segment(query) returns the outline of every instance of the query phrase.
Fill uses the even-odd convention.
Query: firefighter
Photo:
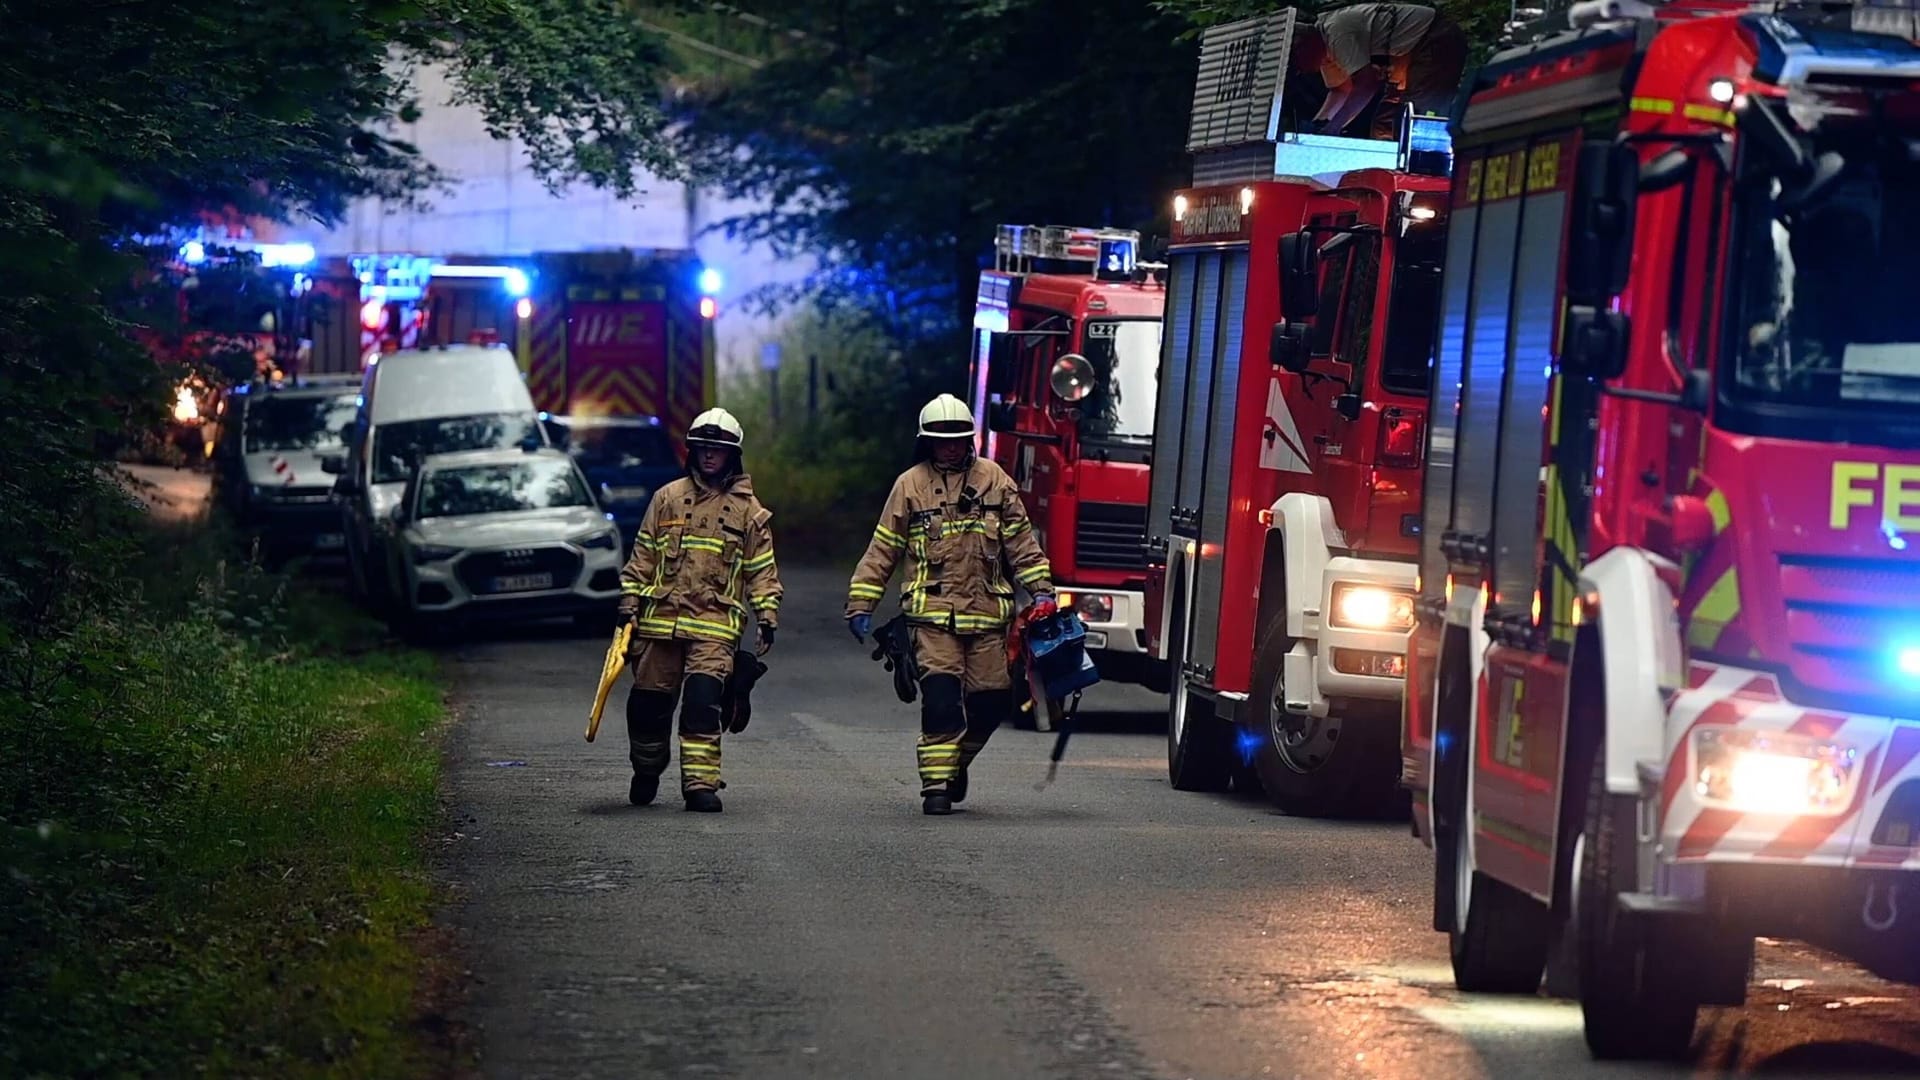
[[[659,489],[651,499],[621,577],[620,619],[634,623],[630,661],[635,680],[626,705],[633,770],[628,799],[636,806],[652,803],[669,759],[668,741],[676,698],[680,698],[679,739],[682,795],[688,812],[721,812],[720,745],[723,695],[750,609],[758,622],[757,655],[765,655],[773,645],[782,595],[769,525],[771,513],[759,503],[741,466],[742,427],[727,410],[714,408],[696,417],[687,435],[688,473]]]
[[[974,421],[963,401],[943,393],[920,411],[915,465],[899,476],[888,497],[867,550],[852,577],[845,614],[853,637],[862,642],[871,631],[871,616],[903,554],[906,563],[901,602],[921,676],[922,729],[916,751],[924,814],[945,815],[967,796],[969,767],[1012,708],[1012,689],[1005,652],[1007,628],[1013,614],[1016,582],[1041,602],[1052,604],[1050,571],[1014,482],[997,464],[974,455]]]
[[[1396,138],[1399,107],[1409,100],[1420,113],[1445,113],[1450,107],[1466,64],[1469,45],[1462,27],[1432,7],[1405,3],[1359,3],[1336,8],[1321,15],[1314,25],[1297,30],[1289,65],[1295,73],[1318,72],[1327,88],[1327,99],[1310,125],[1314,131],[1341,136],[1379,94],[1380,100],[1369,137],[1379,139]]]

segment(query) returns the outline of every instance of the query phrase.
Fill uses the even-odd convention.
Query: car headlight
[[[1842,743],[1783,732],[1765,732],[1710,726],[1693,731],[1694,785],[1699,798],[1744,812],[1787,815],[1841,811],[1850,803],[1859,757],[1857,749]]]
[[[1335,584],[1332,593],[1332,625],[1343,628],[1370,630],[1410,630],[1415,624],[1415,598],[1412,593],[1372,585],[1358,584]]]
[[[573,538],[571,542],[585,549],[594,549],[617,550],[619,543],[619,535],[617,531],[609,529]]]
[[[460,554],[462,549],[455,547],[433,544],[416,544],[410,548],[410,558],[415,565],[422,565],[449,560]]]

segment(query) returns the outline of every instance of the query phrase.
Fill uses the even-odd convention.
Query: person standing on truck
[[[682,792],[686,811],[720,812],[722,700],[749,609],[758,619],[757,655],[765,655],[773,645],[782,594],[769,524],[771,514],[757,499],[741,463],[743,428],[727,410],[715,408],[696,416],[687,434],[688,474],[657,490],[650,502],[621,575],[620,619],[634,626],[629,662],[636,674],[626,707],[632,769],[629,799],[634,806],[652,803],[669,759],[668,741],[676,698],[680,698],[679,741]]]
[[[895,480],[866,551],[852,576],[845,613],[852,635],[862,642],[871,631],[871,617],[903,553],[907,564],[901,602],[921,680],[922,729],[916,751],[924,814],[945,815],[967,796],[969,767],[1013,707],[1006,653],[1006,632],[1013,615],[1015,583],[1031,592],[1036,603],[1052,603],[1051,571],[1014,482],[997,463],[974,454],[976,431],[970,409],[954,395],[941,394],[920,412],[915,464]]]
[[[1313,25],[1297,30],[1289,66],[1295,74],[1318,72],[1328,90],[1327,98],[1310,125],[1314,132],[1341,136],[1379,94],[1380,100],[1368,138],[1396,138],[1399,107],[1410,100],[1420,113],[1447,113],[1458,88],[1468,54],[1467,40],[1460,26],[1430,6],[1401,3],[1359,3],[1322,13]]]

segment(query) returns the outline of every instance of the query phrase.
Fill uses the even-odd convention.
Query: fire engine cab
[[[975,348],[970,381],[982,453],[1002,465],[1018,484],[1052,565],[1059,603],[1074,607],[1087,627],[1087,641],[1105,678],[1165,688],[1165,668],[1148,658],[1144,609],[1146,506],[1165,287],[1152,275],[1157,267],[1138,261],[1139,234],[1118,229],[1004,225],[996,233],[996,266],[980,275],[974,321]],[[1032,718],[1042,730],[1050,726],[1048,703],[1038,701]]]
[[[1168,728],[1170,781],[1182,790],[1223,790],[1235,781],[1260,788],[1282,809],[1301,814],[1377,813],[1399,805],[1397,733],[1420,528],[1419,492],[1433,329],[1446,231],[1447,143],[1443,120],[1403,116],[1399,142],[1280,133],[1280,80],[1234,95],[1218,85],[1232,57],[1249,58],[1245,72],[1284,72],[1296,15],[1290,10],[1209,30],[1203,40],[1191,146],[1196,186],[1173,197],[1166,340],[1162,358],[1150,508],[1150,609],[1154,651],[1175,669]]]
[[[1699,1005],[1743,1002],[1757,935],[1795,937],[1843,953],[1886,978],[1920,983],[1920,524],[1920,90],[1913,10],[1863,5],[1620,4],[1550,12],[1560,26],[1495,55],[1464,93],[1455,118],[1456,169],[1428,441],[1418,627],[1411,644],[1403,751],[1418,835],[1433,849],[1435,928],[1448,933],[1460,988],[1534,994],[1542,979],[1580,998],[1588,1046],[1598,1058],[1676,1056],[1688,1050]]]

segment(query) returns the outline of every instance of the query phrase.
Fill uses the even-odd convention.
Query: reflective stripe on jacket
[[[622,593],[643,598],[634,631],[637,637],[699,639],[735,644],[741,639],[749,609],[764,626],[775,627],[782,594],[769,524],[771,513],[755,498],[749,477],[738,473],[718,489],[693,476],[679,478],[655,492],[636,536],[632,553],[621,573]]]
[[[1013,616],[1014,582],[1035,593],[1051,591],[1050,570],[1014,481],[992,460],[975,458],[963,472],[942,472],[931,461],[917,464],[898,477],[883,509],[869,545],[851,580],[846,610],[848,615],[872,611],[881,599],[897,563],[906,556],[901,608],[911,622],[944,627],[960,634],[1002,630]]]

